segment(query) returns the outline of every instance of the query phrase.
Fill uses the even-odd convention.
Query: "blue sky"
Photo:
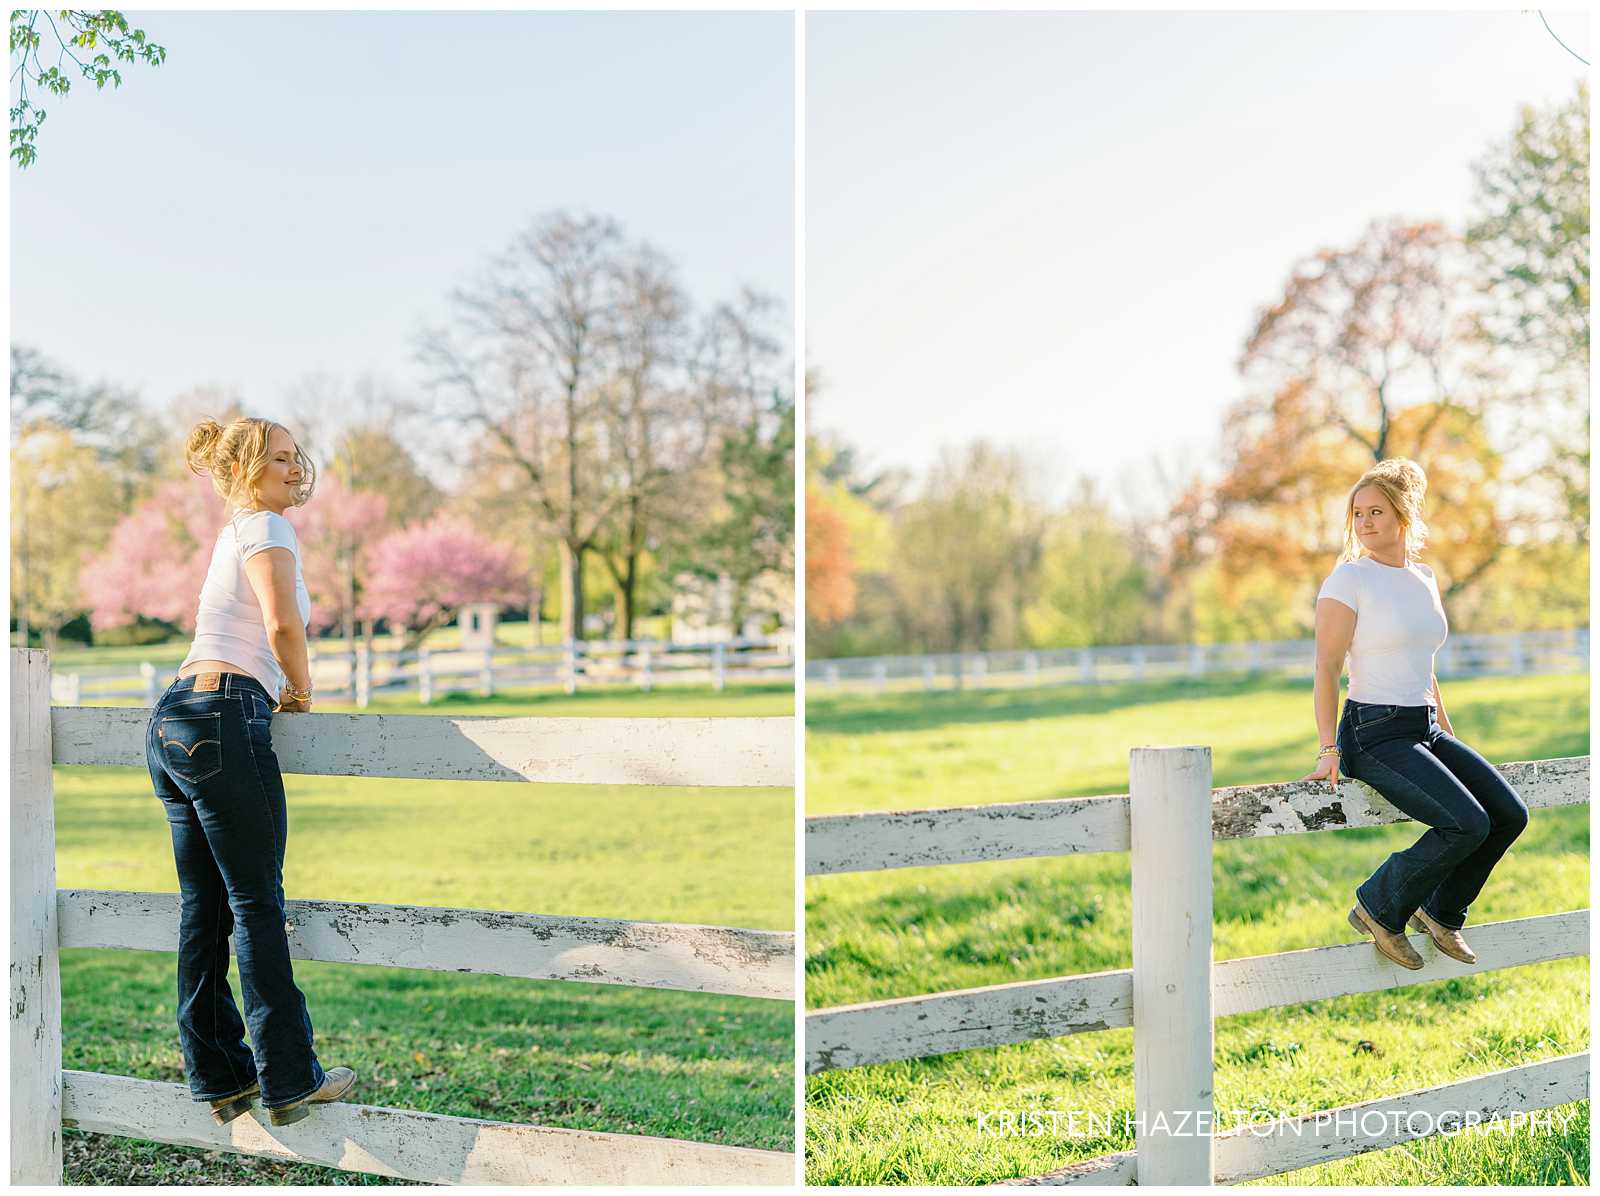
[[[984,435],[1021,447],[1057,478],[1084,472],[1117,489],[1136,485],[1153,456],[1178,473],[1204,467],[1215,452],[1221,414],[1237,393],[1235,361],[1258,309],[1279,294],[1294,262],[1320,248],[1352,242],[1372,218],[1394,214],[1462,223],[1469,208],[1472,159],[1511,130],[1520,104],[1569,97],[1584,68],[1553,42],[1531,12],[1469,13],[1156,13],[810,14],[807,25],[806,357],[825,383],[810,412],[811,427],[840,433],[873,465],[924,468],[940,448]],[[1546,10],[1553,28],[1589,58],[1586,16]]]
[[[443,313],[446,293],[539,213],[560,207],[606,212],[675,259],[694,301],[705,306],[749,283],[793,303],[793,16],[787,13],[129,13],[169,54],[163,66],[125,65],[122,90],[97,94],[84,82],[49,104],[36,165],[11,172],[12,341],[34,345],[82,376],[130,383],[153,405],[202,383],[235,389],[251,410],[281,415],[285,393],[307,374],[383,375],[404,385],[418,377],[410,360],[413,329]]]

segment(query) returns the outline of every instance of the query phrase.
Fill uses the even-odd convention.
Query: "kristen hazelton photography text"
[[[792,13],[319,12],[71,13],[13,12],[12,673],[12,1182],[55,1184],[793,1184],[795,672]],[[74,73],[100,57],[123,78],[99,91]],[[579,106],[585,122],[540,119]]]
[[[1290,1115],[1242,1108],[1227,1110],[1207,1109],[1160,1111],[1148,1119],[1136,1114],[1115,1115],[1083,1109],[1036,1108],[1021,1110],[990,1110],[975,1114],[979,1133],[1015,1137],[1092,1137],[1117,1132],[1135,1134],[1157,1132],[1172,1136],[1212,1136],[1227,1127],[1241,1126],[1249,1133],[1267,1135],[1283,1132],[1296,1136],[1319,1133],[1329,1126],[1338,1132],[1362,1135],[1372,1139],[1402,1135],[1415,1138],[1471,1132],[1508,1134],[1528,1129],[1565,1131],[1578,1113],[1569,1109],[1517,1111],[1505,1116],[1476,1109],[1434,1111],[1416,1110],[1326,1110],[1304,1119]]]

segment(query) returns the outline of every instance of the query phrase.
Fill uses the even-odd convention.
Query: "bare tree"
[[[479,278],[451,294],[452,317],[448,326],[425,331],[418,340],[418,355],[436,392],[451,398],[461,418],[483,429],[497,459],[515,465],[527,482],[527,498],[561,544],[564,637],[577,640],[583,633],[585,559],[611,512],[601,460],[605,407],[606,355],[614,337],[615,257],[623,241],[619,226],[607,218],[558,211],[539,218],[484,269]]]
[[[668,260],[647,245],[639,245],[617,264],[613,352],[615,377],[608,387],[604,415],[609,517],[596,544],[616,586],[617,625],[623,639],[633,639],[642,554],[657,545],[666,514],[676,508],[680,521],[690,516],[682,503],[706,454],[710,424],[684,370],[687,302]]]

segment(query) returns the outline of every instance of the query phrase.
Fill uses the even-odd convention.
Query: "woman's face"
[[[1365,486],[1358,490],[1353,497],[1353,525],[1359,543],[1370,553],[1375,551],[1384,556],[1403,554],[1404,530],[1397,513],[1382,491],[1374,486]]]
[[[299,463],[297,447],[291,435],[283,427],[273,427],[269,433],[267,461],[255,485],[264,507],[281,513],[295,503],[297,487],[303,479],[303,471]]]

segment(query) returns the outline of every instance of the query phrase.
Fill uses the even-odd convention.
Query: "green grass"
[[[353,1066],[362,1077],[352,1097],[364,1103],[508,1121],[673,1137],[769,1149],[793,1149],[793,1011],[789,1003],[691,993],[301,961],[294,971],[308,1001],[323,1064]],[[793,790],[596,787],[288,776],[290,823],[284,886],[289,897],[481,908],[787,930],[793,926]],[[182,1083],[176,1028],[173,954],[76,949],[63,952],[64,1066]],[[56,772],[58,886],[172,892],[178,887],[166,822],[141,769],[59,768]],[[503,694],[487,701],[458,694],[425,708],[404,697],[380,699],[369,710],[442,715],[745,716],[792,714],[790,686],[649,693]],[[68,1131],[68,1182],[357,1183],[390,1182],[319,1167],[286,1164]]]
[[[1127,749],[1154,742],[1210,744],[1216,785],[1259,783],[1305,775],[1315,751],[1307,688],[1266,679],[1232,678],[1099,687],[807,699],[808,811],[929,807],[1126,791]],[[1128,856],[1107,854],[813,878],[806,885],[807,1008],[1131,966]],[[1216,1036],[1216,1106],[1310,1112],[1587,1049],[1588,960],[1576,959],[1219,1019]],[[1036,1174],[1132,1144],[1131,1138],[1002,1137],[978,1131],[979,1110],[1080,1109],[1108,1119],[1132,1109],[1132,1030],[1116,1030],[828,1073],[807,1079],[807,1179],[815,1184],[972,1184]],[[1420,831],[1407,825],[1218,843],[1214,855],[1214,956],[1219,960],[1354,940],[1344,921],[1354,887],[1391,851],[1411,844]],[[1586,1102],[1579,1132],[1464,1135],[1328,1164],[1274,1180],[1298,1184],[1563,1183],[1588,1174]],[[1587,754],[1587,683],[1583,677],[1482,679],[1447,685],[1445,699],[1458,734],[1495,760]],[[1588,807],[1538,810],[1473,907],[1472,923],[1585,907],[1588,893]]]

